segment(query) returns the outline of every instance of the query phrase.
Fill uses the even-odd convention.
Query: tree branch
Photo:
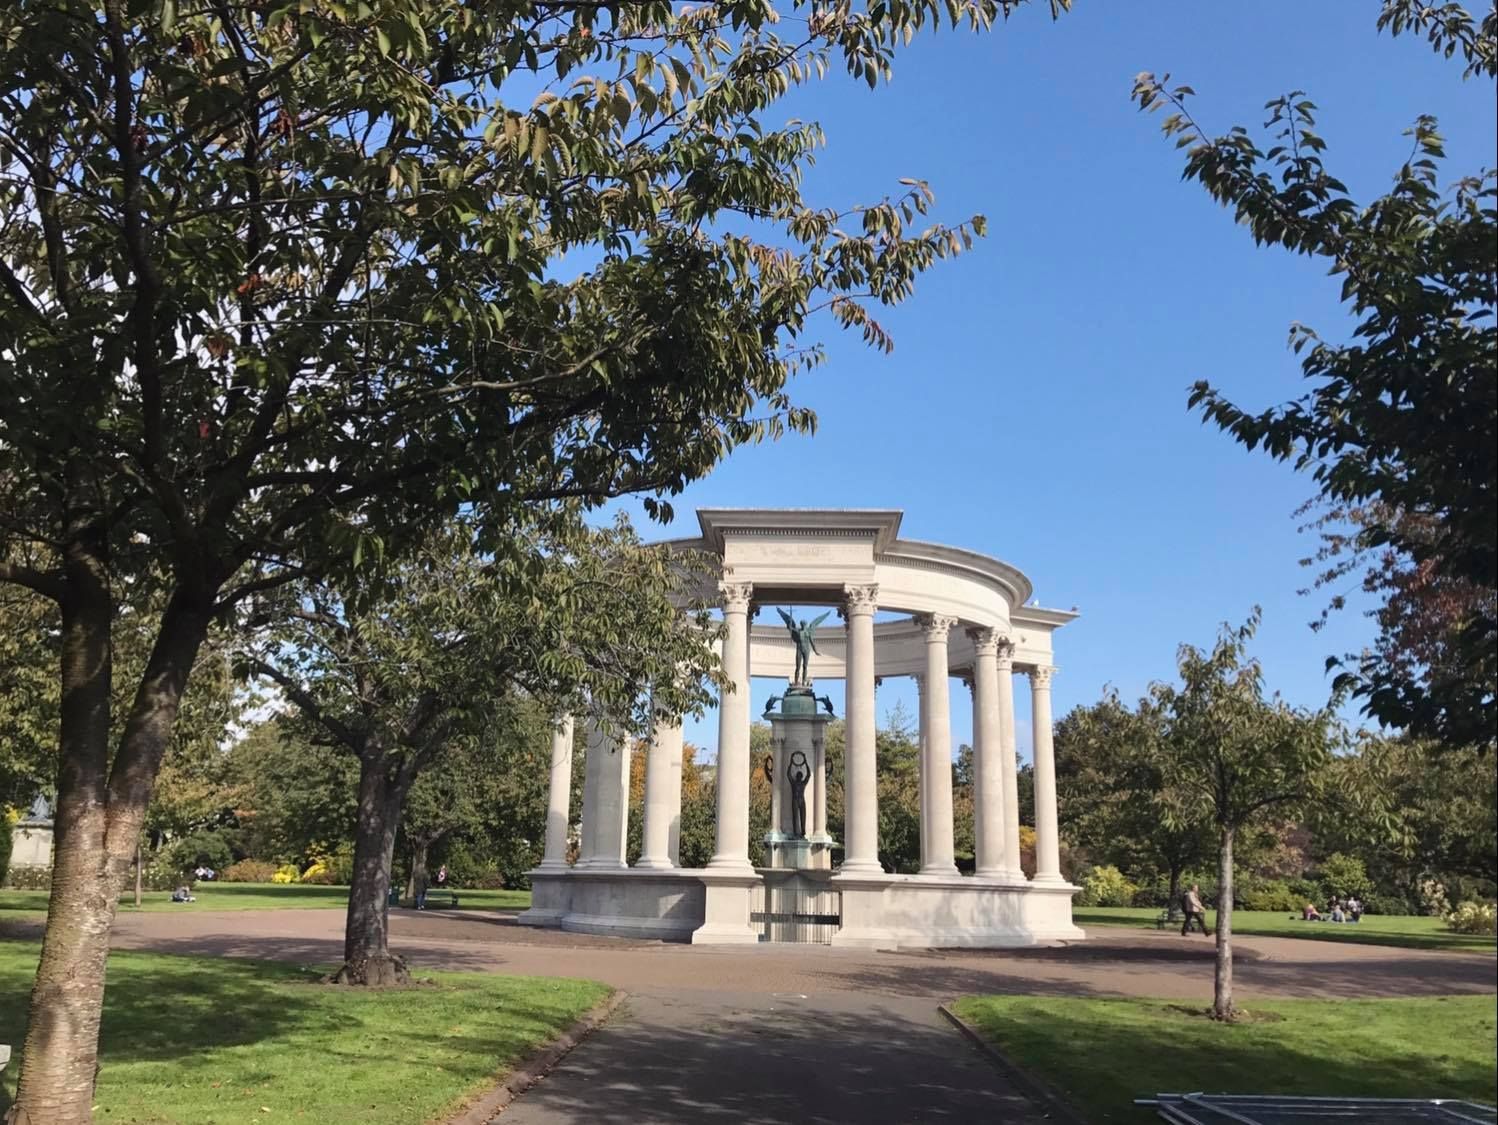
[[[361,753],[366,739],[345,724],[328,714],[303,688],[287,675],[269,663],[257,657],[251,657],[246,663],[250,669],[276,683],[307,717],[321,726],[340,742],[356,754]]]

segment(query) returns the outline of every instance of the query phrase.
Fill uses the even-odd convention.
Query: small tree
[[[478,553],[471,530],[461,522],[430,538],[422,552],[400,565],[373,592],[343,592],[322,583],[286,588],[275,604],[260,610],[268,624],[243,660],[248,671],[273,683],[325,737],[359,760],[359,777],[353,873],[346,921],[344,963],[333,979],[341,983],[382,986],[409,980],[404,962],[388,950],[388,896],[397,831],[410,788],[433,761],[448,750],[477,755],[505,709],[524,698],[538,701],[549,714],[584,711],[635,730],[645,728],[647,688],[659,704],[675,713],[693,712],[708,701],[700,680],[716,666],[706,642],[713,635],[705,619],[687,624],[676,596],[683,561],[639,543],[624,524],[598,531],[574,522],[548,521],[544,527],[512,530],[506,554],[496,558]]]
[[[1234,1019],[1231,935],[1234,886],[1234,841],[1242,829],[1294,811],[1317,793],[1331,756],[1337,725],[1329,707],[1315,713],[1293,708],[1275,698],[1265,699],[1260,664],[1246,655],[1260,619],[1258,610],[1239,628],[1224,627],[1210,653],[1184,644],[1178,654],[1179,685],[1156,684],[1150,698],[1165,716],[1159,747],[1166,813],[1177,824],[1195,823],[1205,811],[1216,828],[1218,850],[1218,891],[1213,1015],[1222,1021]]]

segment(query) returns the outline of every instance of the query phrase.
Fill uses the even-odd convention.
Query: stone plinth
[[[834,841],[826,830],[826,769],[824,739],[825,726],[834,716],[820,709],[810,684],[792,684],[775,710],[765,713],[771,724],[771,751],[770,758],[772,795],[771,826],[764,839],[771,868],[830,870]],[[809,773],[804,785],[805,819],[804,832],[796,832],[791,771]]]

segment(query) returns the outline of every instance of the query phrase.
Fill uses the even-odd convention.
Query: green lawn
[[[295,908],[345,908],[347,901],[348,887],[290,884],[198,883],[194,889],[195,902],[186,904],[170,903],[170,892],[144,892],[141,910],[149,911],[252,910]],[[462,909],[501,910],[524,909],[530,905],[530,892],[515,890],[487,890],[459,888],[457,892]],[[0,918],[7,912],[46,912],[47,891],[0,890]],[[121,896],[121,910],[134,910],[133,891]]]
[[[109,963],[96,1120],[212,1125],[216,1123],[291,1120],[382,1125],[429,1122],[494,1083],[496,1075],[526,1056],[607,995],[607,987],[593,982],[480,974],[437,973],[433,985],[381,992],[320,986],[309,969],[273,963],[116,952]],[[39,950],[35,942],[0,941],[0,1042],[22,1043],[28,995]],[[18,1064],[6,1069],[0,1108],[13,1096]]]
[[[1144,1122],[1157,1120],[1151,1111],[1132,1106],[1133,1098],[1165,1092],[1265,1093],[1462,1098],[1491,1103],[1495,1100],[1495,1000],[1491,995],[1393,1000],[1266,1000],[1249,1003],[1250,1016],[1267,1017],[1229,1026],[1216,1023],[1172,1001],[1001,996],[963,998],[953,1008],[1016,1062],[1052,1086],[1094,1122]]]
[[[1415,916],[1365,915],[1359,923],[1305,922],[1284,912],[1238,910],[1233,913],[1233,933],[1245,935],[1278,936],[1419,948],[1495,952],[1495,937],[1452,933],[1439,918]],[[1078,907],[1073,910],[1073,918],[1078,926],[1117,926],[1152,928],[1161,910],[1154,908]],[[1215,926],[1215,912],[1208,911],[1207,922],[1209,928]]]

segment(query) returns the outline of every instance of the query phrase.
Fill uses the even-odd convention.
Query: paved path
[[[392,914],[392,945],[417,967],[589,977],[625,990],[631,997],[612,1019],[502,1115],[502,1125],[561,1125],[574,1122],[630,1123],[887,1122],[1042,1122],[1043,1113],[1010,1087],[989,1063],[939,1018],[936,1004],[971,992],[1091,996],[1137,995],[1209,1000],[1213,946],[1207,938],[1122,929],[1095,929],[1085,943],[1056,948],[1001,951],[866,952],[815,947],[695,947],[534,931],[515,925],[512,914],[471,911]],[[1495,991],[1495,958],[1482,955],[1264,937],[1238,937],[1235,973],[1240,996],[1403,996]],[[258,912],[141,913],[119,917],[115,947],[330,963],[340,958],[343,913],[331,909]]]
[[[469,911],[392,912],[392,946],[419,967],[589,977],[636,994],[706,991],[764,995],[788,992],[820,996],[832,993],[941,1001],[979,992],[1209,999],[1213,951],[1210,938],[1119,928],[1095,928],[1087,941],[1063,947],[996,951],[869,952],[813,946],[699,947],[532,930],[515,924],[513,913]],[[1243,996],[1403,996],[1495,991],[1495,962],[1491,954],[1432,951],[1288,938],[1235,936],[1235,980]],[[266,911],[121,914],[116,925],[114,947],[328,963],[341,958],[343,913],[332,909]]]

